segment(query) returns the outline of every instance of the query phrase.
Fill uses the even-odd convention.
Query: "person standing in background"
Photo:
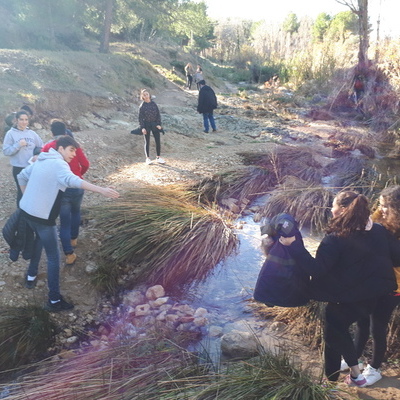
[[[200,91],[200,81],[204,80],[203,73],[201,66],[198,63],[196,71],[193,77],[194,78],[194,82],[196,83],[198,91]]]
[[[156,155],[157,153],[156,162],[159,163],[164,164],[165,160],[160,157],[161,153],[161,145],[160,134],[162,130],[160,113],[157,105],[151,98],[149,91],[146,89],[141,89],[141,95],[142,103],[139,108],[139,122],[145,141],[144,150],[145,148],[146,161],[145,161],[148,165],[152,163],[149,152],[150,148],[150,133],[152,132],[155,140],[156,146]]]
[[[217,130],[214,118],[213,112],[217,107],[217,99],[214,91],[211,87],[207,86],[205,81],[201,80],[199,83],[200,87],[200,91],[199,93],[197,111],[202,114],[203,114],[204,132],[207,133],[209,132],[209,122],[211,125],[213,133],[217,131]]]
[[[29,123],[29,115],[28,111],[22,110],[16,113],[16,125],[7,132],[3,142],[3,154],[10,157],[10,163],[12,166],[12,172],[17,188],[17,207],[19,207],[19,203],[22,196],[22,192],[18,181],[17,176],[23,169],[29,165],[29,161],[33,156],[36,148],[40,148],[43,146],[43,142],[36,132],[35,132],[28,127]]]
[[[192,63],[188,63],[185,67],[186,83],[186,88],[189,90],[191,90],[191,86],[193,81],[193,68],[191,64]]]

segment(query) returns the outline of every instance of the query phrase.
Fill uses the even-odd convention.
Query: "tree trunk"
[[[108,53],[109,51],[109,47],[110,35],[113,13],[113,8],[114,0],[106,0],[104,21],[102,37],[99,51],[102,53]]]
[[[364,65],[368,59],[369,37],[368,9],[368,0],[358,0],[359,33],[360,37],[358,58],[359,60],[359,65]]]

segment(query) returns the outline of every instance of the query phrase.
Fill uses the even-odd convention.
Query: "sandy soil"
[[[295,114],[288,118],[274,115],[277,131],[286,131],[285,135],[278,136],[276,141],[266,141],[257,129],[241,129],[256,121],[265,124],[266,116],[260,110],[263,106],[257,97],[253,100],[243,100],[236,98],[220,98],[222,107],[216,112],[218,133],[203,134],[202,119],[195,111],[197,92],[185,92],[177,88],[157,94],[156,101],[163,114],[181,118],[190,128],[188,133],[184,135],[169,127],[165,117],[163,124],[167,133],[162,137],[162,156],[167,162],[163,165],[158,164],[148,165],[144,164],[143,137],[128,134],[136,125],[137,105],[132,105],[132,113],[117,114],[118,121],[98,128],[77,132],[75,136],[82,146],[91,162],[91,167],[86,176],[87,180],[95,184],[115,187],[123,196],[125,191],[144,185],[167,185],[173,183],[191,182],[227,169],[236,168],[243,162],[237,153],[243,151],[267,151],[278,142],[298,146],[312,146],[323,161],[331,155],[331,150],[323,145],[323,141],[334,131],[342,129],[336,122],[312,122]],[[61,283],[62,293],[77,306],[72,312],[55,316],[60,324],[73,330],[94,318],[105,303],[91,287],[88,271],[94,262],[94,254],[99,243],[96,238],[93,225],[90,220],[82,229],[77,250],[78,259],[73,267],[61,267]],[[13,263],[8,258],[8,246],[0,237],[0,306],[16,306],[34,303],[43,303],[47,295],[45,265],[42,261],[38,287],[33,290],[25,289],[22,284],[27,263],[21,259]],[[400,399],[400,371],[385,369],[384,378],[371,389],[350,389],[350,393],[361,399],[390,400]],[[0,227],[14,210],[16,192],[7,157],[0,155]],[[83,211],[96,204],[112,201],[91,193],[85,193]],[[238,117],[242,125],[238,126],[227,122],[232,115]],[[45,140],[49,138],[49,133],[43,130],[37,131]],[[155,155],[154,142],[152,142],[151,155]],[[316,354],[312,357],[318,362],[320,356]]]

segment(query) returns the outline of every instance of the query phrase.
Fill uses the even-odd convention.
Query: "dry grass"
[[[245,163],[262,167],[272,172],[275,176],[277,183],[281,183],[286,176],[293,176],[311,183],[320,183],[322,176],[322,167],[314,158],[315,152],[308,147],[296,146],[297,147],[285,146],[277,146],[273,151],[266,153],[239,153],[239,155],[243,157]]]
[[[54,339],[55,331],[55,327],[50,318],[49,313],[42,308],[37,306],[26,306],[28,307],[11,308],[7,308],[0,310],[0,370],[10,369],[33,361],[38,357],[44,355]]]
[[[236,249],[237,239],[229,222],[224,220],[219,213],[196,202],[195,194],[179,187],[169,188],[153,188],[139,189],[125,194],[123,199],[102,207],[97,207],[94,213],[98,229],[104,233],[99,255],[108,267],[111,277],[115,280],[128,270],[132,270],[130,274],[130,283],[145,282],[152,284],[158,283],[167,288],[204,279],[216,265]],[[103,274],[100,280],[105,281]],[[100,272],[104,274],[104,267]]]
[[[263,398],[281,400],[326,400],[331,398],[329,388],[323,387],[317,379],[312,376],[310,372],[293,363],[292,358],[288,353],[277,354],[265,353],[248,361],[235,362],[217,366],[207,363],[168,340],[153,337],[127,343],[118,343],[100,350],[87,352],[64,361],[47,361],[36,364],[35,371],[27,374],[11,386],[9,400],[142,400],[174,400],[178,399],[207,400],[217,399],[226,400],[240,400],[244,399],[255,400]]]
[[[301,227],[310,227],[312,231],[319,232],[323,231],[326,226],[330,213],[331,204],[334,196],[332,192],[320,186],[315,186],[293,177],[287,177],[287,179],[272,192],[265,206],[259,212],[261,216],[270,217],[283,212],[291,214],[297,220]]]
[[[387,356],[396,359],[400,359],[400,350],[399,346],[400,336],[400,309],[397,307],[394,312],[390,323],[389,328],[387,340]]]
[[[250,303],[255,313],[263,319],[271,319],[283,322],[287,325],[287,332],[292,335],[299,337],[308,345],[312,348],[315,349],[320,347],[323,339],[322,332],[322,323],[325,304],[317,301],[310,301],[306,306],[289,308],[283,307],[269,307],[257,302]]]

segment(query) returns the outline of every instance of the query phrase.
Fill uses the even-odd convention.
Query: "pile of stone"
[[[175,303],[171,298],[165,295],[165,289],[160,285],[156,285],[144,290],[134,290],[127,293],[123,296],[122,303],[115,314],[111,323],[109,321],[109,328],[100,327],[100,339],[91,340],[91,346],[96,346],[102,342],[104,344],[111,340],[124,340],[139,337],[145,337],[151,331],[155,329],[160,331],[164,328],[178,332],[186,332],[195,333],[200,335],[202,329],[208,322],[206,317],[208,313],[206,309],[202,308],[195,309],[186,304]]]

